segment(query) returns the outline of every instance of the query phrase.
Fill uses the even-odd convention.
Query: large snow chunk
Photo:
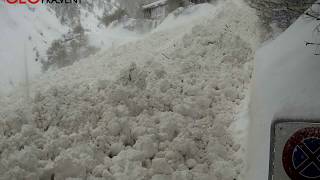
[[[173,170],[168,163],[165,158],[157,158],[152,160],[152,170],[154,174],[170,174],[174,171]]]
[[[134,148],[143,152],[143,154],[146,158],[150,158],[155,155],[156,151],[157,153],[157,148],[156,144],[155,144],[153,139],[150,137],[146,136],[144,137],[139,137],[139,138],[134,146]]]

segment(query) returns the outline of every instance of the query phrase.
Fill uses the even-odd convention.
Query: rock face
[[[252,72],[254,50],[260,39],[260,31],[256,25],[258,20],[252,9],[243,4],[227,2],[218,7],[211,5],[200,5],[188,10],[202,16],[191,16],[191,20],[174,28],[156,32],[139,41],[114,48],[68,67],[46,74],[32,83],[32,99],[29,103],[22,102],[23,96],[18,93],[9,98],[0,98],[0,179],[49,179],[62,180],[70,178],[85,179],[132,180],[150,179],[159,180],[194,180],[198,179],[209,180],[227,180],[240,178],[244,165],[241,155],[242,147],[230,129],[233,122],[237,119],[238,105],[242,104],[247,92]]]
[[[246,0],[250,5],[256,9],[257,9],[259,15],[266,25],[268,25],[273,22],[277,24],[280,28],[285,29],[291,25],[295,19],[299,17],[302,13],[310,7],[312,3],[316,1],[317,0],[303,0],[305,1],[289,0],[284,1],[282,0]]]

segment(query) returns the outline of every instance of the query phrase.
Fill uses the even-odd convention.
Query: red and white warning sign
[[[269,180],[320,180],[320,123],[310,122],[305,122],[289,121],[287,120],[283,122],[279,121],[275,123],[272,128],[271,138],[271,142],[270,173]]]
[[[299,130],[291,136],[285,145],[283,152],[282,158],[283,166],[288,176],[293,180],[303,180],[320,179],[320,127],[310,127],[304,128]]]

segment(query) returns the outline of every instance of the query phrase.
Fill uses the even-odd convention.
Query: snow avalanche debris
[[[175,29],[156,32],[142,40],[114,48],[68,67],[46,74],[32,83],[33,100],[25,104],[18,92],[10,97],[0,99],[0,179],[49,179],[62,180],[66,179],[123,180],[143,179],[162,180],[228,180],[239,179],[244,167],[243,157],[236,154],[243,149],[241,142],[236,142],[230,126],[236,120],[237,108],[242,103],[247,91],[252,72],[254,51],[259,41],[259,30],[257,26],[257,18],[252,10],[245,5],[227,1],[218,10],[212,5],[199,5],[213,10],[212,16],[203,17]]]

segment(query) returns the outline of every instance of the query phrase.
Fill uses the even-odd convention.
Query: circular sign
[[[288,176],[293,180],[320,180],[320,127],[310,127],[304,128],[299,130],[292,135],[286,143],[283,152],[282,156],[282,160],[283,166]]]

